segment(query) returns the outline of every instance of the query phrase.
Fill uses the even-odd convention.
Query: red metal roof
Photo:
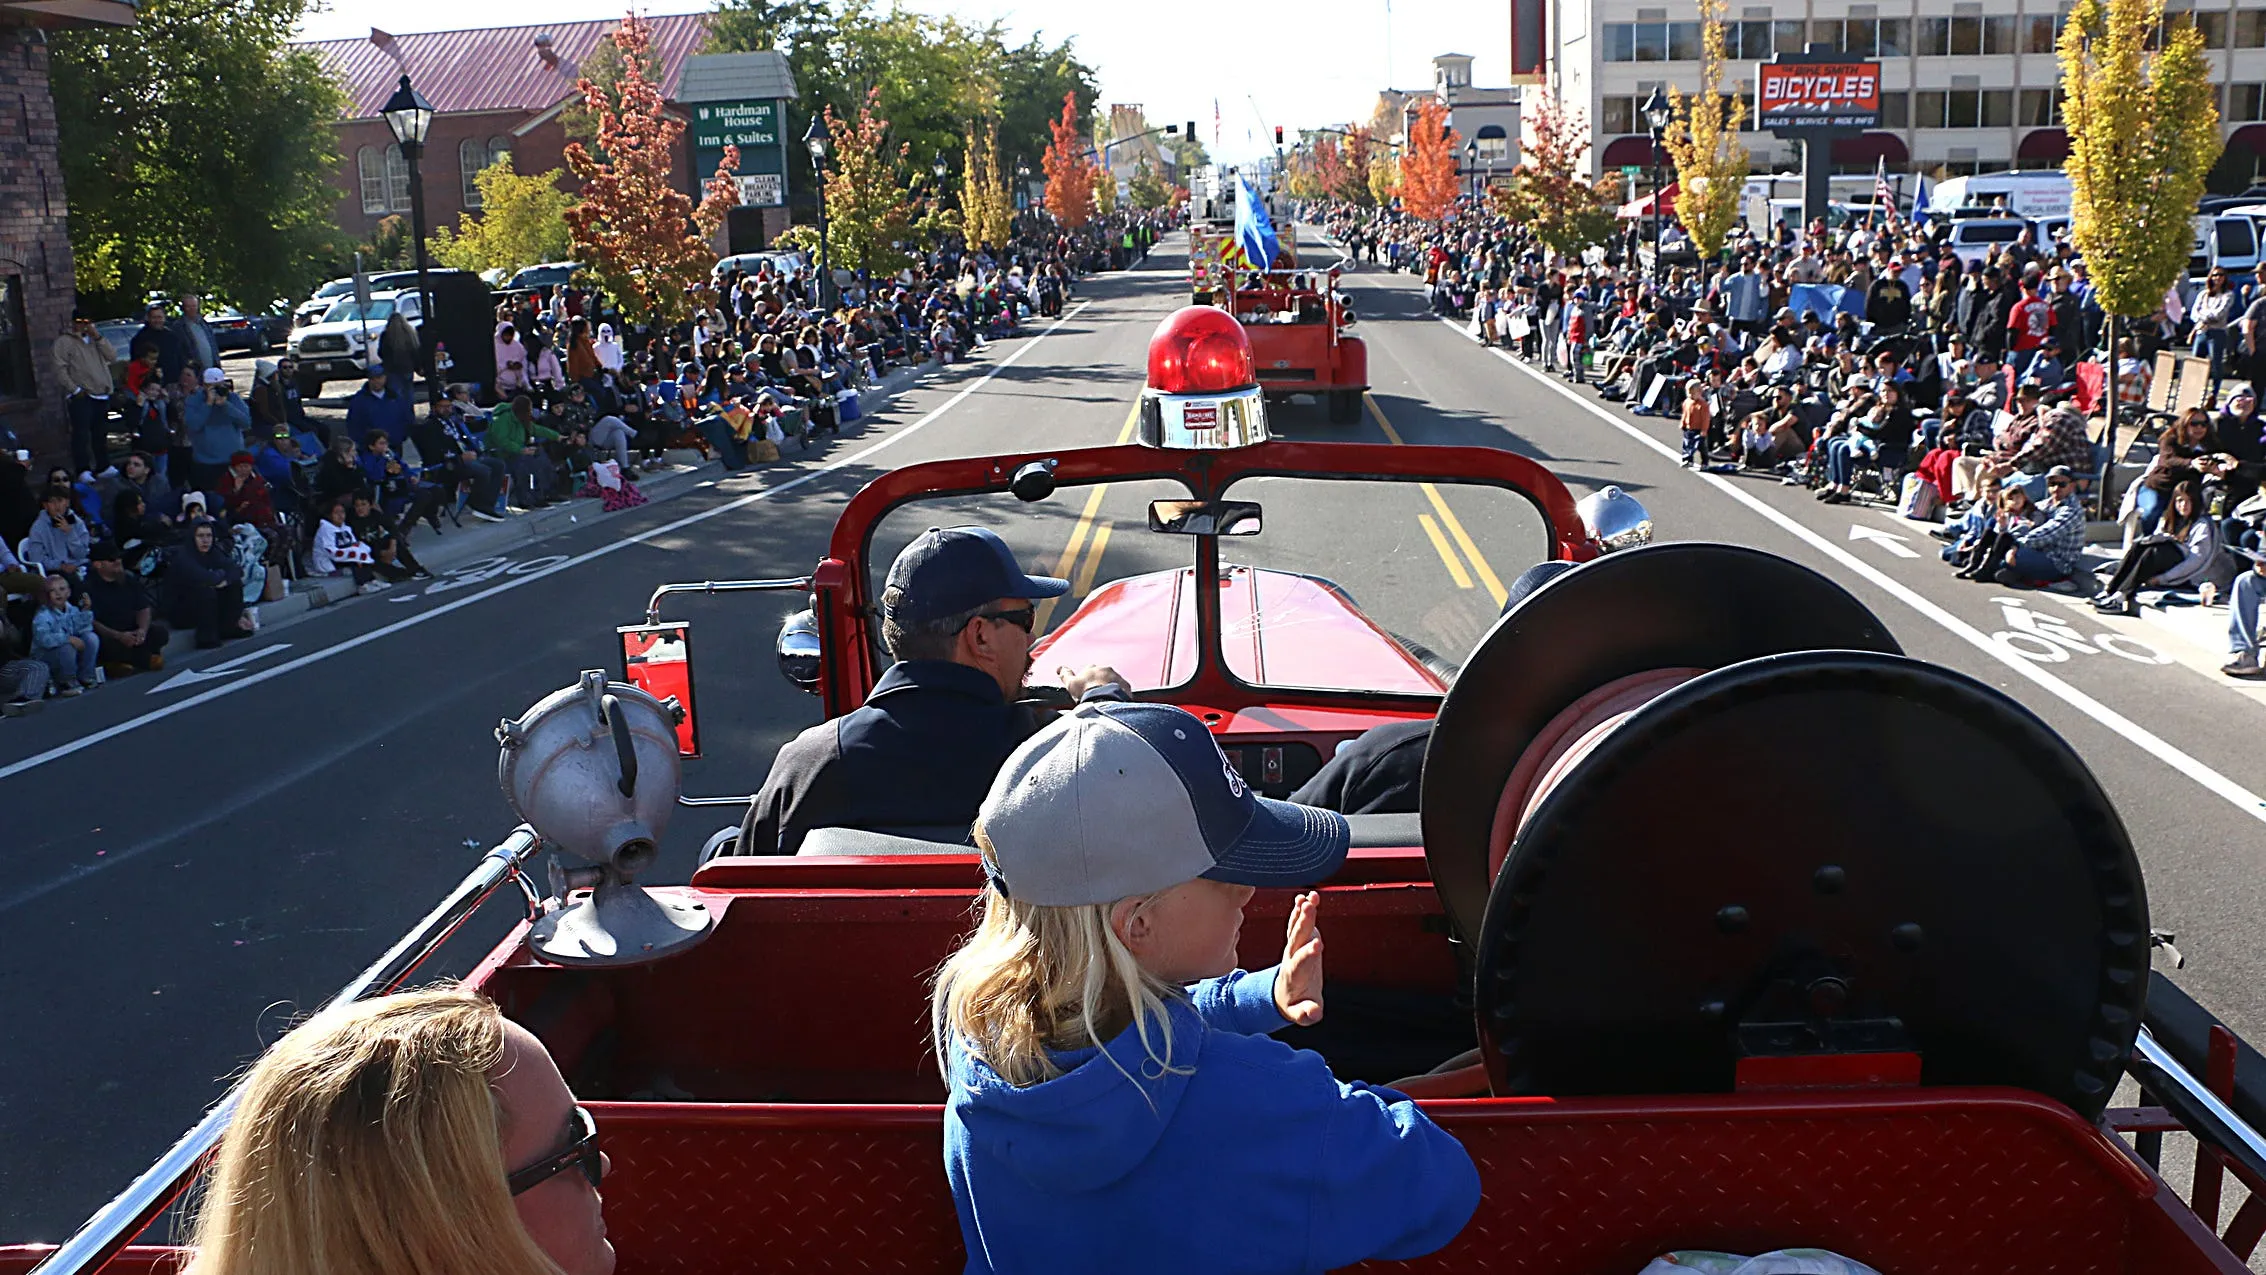
[[[618,19],[394,35],[391,39],[401,63],[367,38],[307,42],[344,86],[348,103],[345,119],[375,118],[406,67],[417,89],[442,113],[546,110],[575,91],[576,69],[592,50],[620,24]],[[686,57],[700,50],[706,39],[705,13],[650,16],[664,99],[674,99]],[[556,68],[546,63],[535,40],[547,34],[559,60]]]

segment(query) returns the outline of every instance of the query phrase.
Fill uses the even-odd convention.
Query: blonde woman
[[[1269,1032],[1322,1019],[1322,950],[1315,893],[1293,904],[1281,965],[1250,974],[1234,968],[1242,914],[1256,887],[1303,887],[1335,871],[1350,841],[1342,815],[1252,795],[1197,718],[1167,704],[1088,702],[1065,714],[1010,755],[980,810],[975,832],[990,880],[978,929],[938,972],[932,1022],[949,1084],[944,1153],[972,1272],[1323,1271],[1367,1260],[1413,1258],[1449,1243],[1478,1205],[1478,1176],[1463,1148],[1395,1090],[1338,1082],[1320,1057],[1269,1039]]]
[[[604,1234],[597,1185],[608,1167],[588,1112],[576,1105],[543,1045],[475,993],[443,986],[365,1001],[319,1014],[290,1033],[256,1064],[209,1175],[195,1219],[191,1275],[611,1275],[616,1257]]]

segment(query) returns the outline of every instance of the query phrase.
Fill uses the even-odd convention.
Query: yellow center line
[[[1111,485],[1104,482],[1093,487],[1052,574],[1059,578],[1072,579],[1101,504]],[[1042,635],[1048,632],[1058,599],[1044,599],[1036,608],[1034,631]],[[1108,533],[1107,523],[1094,535],[1092,556],[1082,578],[1090,583]],[[1131,439],[1137,424],[1140,404],[1137,397],[1116,441],[1121,446]],[[1082,584],[1076,592],[1081,596],[1088,590]]]
[[[1473,580],[1460,561],[1436,522],[1430,514],[1419,513],[1418,518],[1421,526],[1445,565],[1458,588],[1467,590],[1473,587]]]
[[[1478,578],[1499,608],[1507,599],[1507,591],[1460,521],[1451,510],[1433,483],[1423,482],[1419,486],[1438,515],[1439,524],[1444,527],[1469,560]],[[1385,416],[1372,394],[1365,392],[1363,396],[1372,417],[1393,445],[1405,445],[1403,440]],[[1470,587],[1461,568],[1455,564],[1439,538],[1439,529],[1426,522],[1425,529],[1451,564],[1451,574],[1458,577],[1459,587]]]
[[[1097,571],[1104,554],[1114,522],[1104,519],[1096,526],[1088,553],[1075,581],[1071,597],[1082,601],[1092,589]]]

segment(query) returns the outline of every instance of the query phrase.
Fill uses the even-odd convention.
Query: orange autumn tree
[[[675,147],[685,125],[665,112],[660,87],[649,76],[652,26],[633,13],[610,36],[621,55],[621,74],[610,88],[584,76],[578,83],[586,110],[595,118],[600,159],[578,140],[564,151],[565,166],[583,182],[580,201],[564,213],[576,251],[633,321],[664,325],[688,316],[692,292],[706,284],[717,257],[710,241],[737,202],[737,147],[727,147],[698,204],[671,183]]]
[[[1400,164],[1400,196],[1404,210],[1423,220],[1438,220],[1458,195],[1458,158],[1462,137],[1447,125],[1447,107],[1435,99],[1426,99],[1419,103]]]
[[[1075,92],[1065,92],[1061,119],[1049,123],[1052,139],[1042,157],[1042,167],[1047,179],[1044,205],[1062,226],[1074,229],[1090,220],[1095,212],[1094,186],[1096,167],[1086,159],[1086,148],[1078,133]]]

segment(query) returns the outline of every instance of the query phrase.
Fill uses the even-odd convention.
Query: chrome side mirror
[[[1588,535],[1607,553],[1649,544],[1653,540],[1654,528],[1649,514],[1638,500],[1616,486],[1608,486],[1582,499],[1577,505],[1577,512]]]
[[[822,640],[813,611],[806,609],[787,616],[778,634],[776,648],[781,674],[791,683],[809,693],[818,694],[822,668]]]

